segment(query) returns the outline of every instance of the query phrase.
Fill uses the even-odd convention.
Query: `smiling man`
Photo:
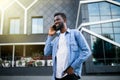
[[[53,65],[53,80],[76,80],[80,79],[81,75],[82,68],[82,64],[91,54],[90,48],[89,47],[85,39],[82,34],[78,30],[74,29],[69,29],[67,26],[67,19],[65,14],[63,13],[56,13],[54,16],[54,25],[53,25],[49,28],[48,37],[46,41],[46,44],[44,50],[44,54],[47,55],[52,55]]]

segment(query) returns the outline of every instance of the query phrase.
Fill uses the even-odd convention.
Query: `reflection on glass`
[[[101,20],[110,20],[111,18],[111,16],[101,16]]]
[[[114,28],[114,33],[120,33],[120,28]]]
[[[102,39],[97,38],[93,36],[91,38],[91,43],[93,54],[93,60],[94,64],[99,65],[109,65],[113,66],[120,65],[120,48],[113,45],[112,44],[102,40]],[[120,7],[114,4],[113,4],[106,2],[98,2],[100,3],[96,3],[88,4],[89,20],[90,22],[97,21],[102,21],[107,20],[120,18]],[[114,22],[110,23],[106,23],[97,25],[90,25],[90,30],[98,34],[100,34],[107,38],[115,41],[116,42],[120,43],[120,22]],[[116,1],[120,1],[120,0],[116,0]]]
[[[94,64],[98,65],[105,64],[104,59],[104,53],[103,49],[102,40],[101,40],[97,38],[95,39],[97,40],[94,40],[92,49],[93,55],[93,60]]]
[[[48,66],[53,66],[51,65],[50,64],[52,64],[51,57],[51,56],[46,57],[43,55],[44,45],[26,45],[22,46],[24,45],[18,45],[20,46],[15,46],[15,50],[14,57],[13,56],[12,57],[13,53],[13,46],[4,46],[0,47],[0,53],[1,51],[0,56],[0,67],[38,67],[43,66],[47,66],[44,64],[48,64]],[[13,58],[14,58],[14,66],[12,66],[12,62]],[[49,61],[49,64],[48,63]]]
[[[1,50],[0,59],[0,67],[12,67],[12,46],[0,46]]]
[[[43,56],[44,54],[43,55],[44,50],[43,52],[44,46],[45,45],[35,45],[37,46],[32,45],[28,45],[27,47],[26,45],[26,56],[28,57],[33,56],[37,56],[35,57],[39,56]]]
[[[113,0],[119,2],[120,2],[120,0]]]
[[[120,17],[120,7],[116,5],[111,4],[111,9],[112,15],[119,15]]]
[[[110,15],[110,4],[106,2],[102,2],[98,5],[100,5],[100,14],[103,15]]]
[[[120,16],[114,15],[112,15],[113,20],[114,19],[116,19],[120,18]]]
[[[102,28],[102,33],[105,34],[109,34],[113,33],[113,29],[111,28]]]
[[[98,28],[102,27],[98,24],[96,25],[90,25],[91,28]]]
[[[120,29],[120,22],[113,22],[113,26],[115,27],[119,27]]]
[[[101,34],[101,28],[90,28],[90,30],[96,33]]]
[[[92,4],[88,4],[88,7],[89,15],[99,15],[99,10],[98,3],[94,3]]]
[[[113,34],[109,34],[105,33],[107,34],[102,34],[103,36],[111,40],[114,40],[114,35]]]
[[[120,43],[120,34],[115,34],[115,41],[119,43]]]
[[[92,25],[90,26],[90,30],[96,33],[101,34],[101,28],[99,24],[97,25]]]
[[[119,58],[118,60],[117,55],[120,55],[120,54],[117,53],[120,53],[120,48],[117,47],[105,41],[104,41],[101,39],[95,37],[93,37],[97,39],[92,40],[92,45],[93,59],[93,63],[96,65],[109,65],[114,66],[119,65]],[[103,36],[108,37],[106,38],[112,39],[108,34],[104,34]],[[116,49],[118,51],[116,54]]]
[[[19,45],[20,46],[16,46],[15,49],[15,57],[16,57],[15,59],[16,61],[19,56],[23,56],[24,55],[23,52],[23,46]]]
[[[120,64],[120,48],[118,47],[116,47],[116,52],[118,57],[118,61]]]
[[[90,16],[89,18],[89,22],[91,22],[100,21],[100,17],[98,16]]]
[[[103,25],[102,23],[102,28],[107,27],[112,28],[112,23],[104,23]]]

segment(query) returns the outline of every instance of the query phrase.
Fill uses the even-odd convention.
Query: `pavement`
[[[51,80],[51,76],[0,76],[0,80]],[[82,79],[79,80],[120,80],[120,76],[118,75],[116,76],[82,76]]]

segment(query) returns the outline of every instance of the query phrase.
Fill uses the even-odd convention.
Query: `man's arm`
[[[86,59],[87,61],[87,58],[91,55],[91,51],[87,43],[87,42],[81,32],[77,31],[76,31],[74,35],[76,39],[78,45],[80,49],[81,50],[80,55],[72,64],[71,66],[74,70],[77,66],[78,68],[82,62],[83,63]]]
[[[45,46],[44,51],[44,55],[51,55],[52,53],[52,47],[51,43],[53,39],[55,34],[56,34],[56,32],[53,28],[52,26],[54,25],[52,25],[49,29],[48,35]]]
[[[53,37],[48,35],[45,45],[44,51],[44,55],[47,55],[45,56],[50,55],[52,54],[52,47],[51,42],[53,39]]]

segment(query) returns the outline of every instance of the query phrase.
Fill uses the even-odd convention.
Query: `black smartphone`
[[[53,25],[53,28],[56,32],[57,30],[56,25]]]
[[[56,31],[61,30],[63,27],[64,26],[63,23],[60,23],[58,26],[54,25],[53,24],[53,29]]]

